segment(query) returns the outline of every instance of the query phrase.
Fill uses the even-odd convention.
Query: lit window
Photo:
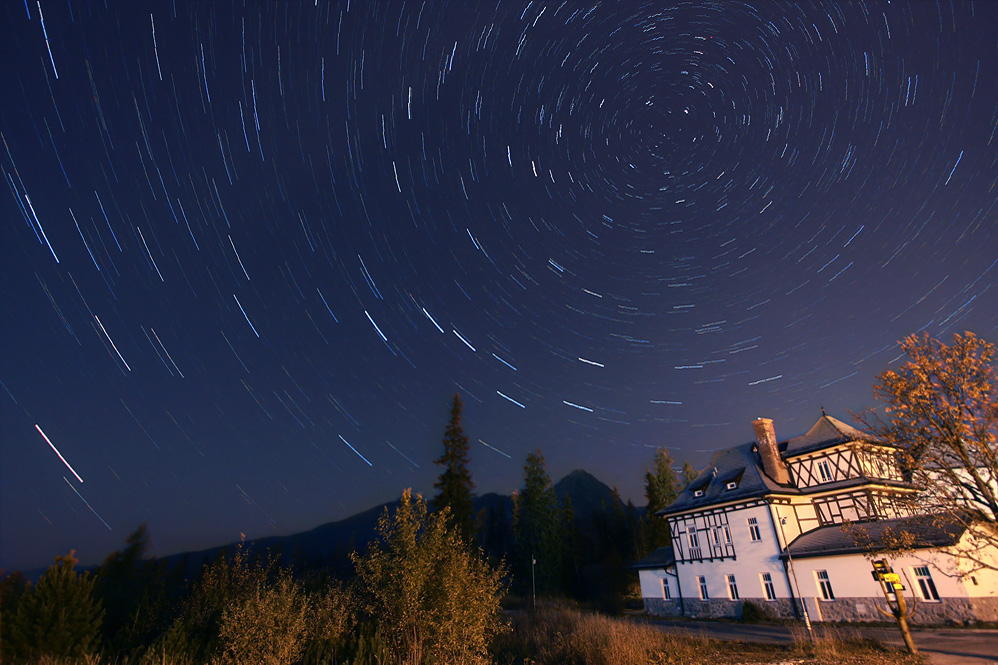
[[[761,541],[761,535],[760,530],[758,524],[757,518],[752,517],[747,520],[750,533],[751,541],[756,542]]]
[[[926,566],[922,566],[913,568],[914,575],[920,591],[922,599],[926,601],[939,601],[940,599],[937,591],[931,576],[930,569]]]
[[[708,600],[709,596],[707,587],[706,578],[703,576],[697,576],[697,579],[699,588],[700,598],[703,600]]]
[[[663,600],[671,600],[671,593],[667,577],[661,579],[662,587]]]
[[[771,575],[770,573],[762,573],[761,578],[763,589],[765,594],[766,600],[771,601],[776,600],[775,590]]]
[[[834,601],[835,599],[828,573],[825,570],[815,571],[818,585],[822,595],[822,599],[826,601]]]
[[[828,460],[821,460],[818,464],[818,469],[821,481],[822,482],[829,482],[833,479],[832,472],[830,464]]]
[[[725,575],[726,580],[729,598],[731,600],[738,600],[739,596],[736,583],[735,576],[731,574]]]

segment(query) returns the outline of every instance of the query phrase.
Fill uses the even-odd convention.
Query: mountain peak
[[[573,471],[556,483],[554,487],[558,499],[564,501],[565,495],[569,496],[574,510],[578,517],[589,518],[592,514],[608,509],[618,500],[614,495],[613,490],[597,478],[585,470],[578,469]]]

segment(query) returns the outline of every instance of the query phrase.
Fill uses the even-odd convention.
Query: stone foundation
[[[740,619],[743,613],[745,600],[733,601],[726,599],[703,600],[695,599],[684,599],[683,604],[676,600],[665,600],[654,598],[644,598],[644,605],[646,613],[657,616],[668,617],[678,617],[684,615],[691,618],[717,618]],[[761,610],[763,614],[771,618],[791,618],[795,616],[790,599],[782,599],[775,601],[750,600]]]
[[[658,598],[643,598],[645,612],[652,615],[664,617],[677,617],[681,615],[680,610],[680,604],[678,600],[666,600]]]
[[[977,621],[998,621],[998,597],[976,598],[945,598],[938,602],[918,601],[914,614],[909,621],[913,624],[934,624],[965,623]],[[654,598],[644,598],[645,613],[657,616],[720,619],[741,619],[745,601],[733,601],[726,599],[701,600],[685,598],[681,607],[679,600],[666,600]],[[889,620],[877,611],[877,606],[886,609],[886,603],[883,598],[838,598],[834,601],[809,601],[811,621],[844,622],[868,622]],[[791,599],[779,599],[775,601],[764,601],[752,599],[751,601],[772,618],[802,618],[799,599],[796,603],[797,613]],[[913,601],[908,598],[909,609]]]

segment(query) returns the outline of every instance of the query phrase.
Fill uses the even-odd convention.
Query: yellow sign
[[[882,576],[883,581],[887,583],[892,583],[899,584],[901,580],[900,579],[900,575],[896,573],[883,573]]]

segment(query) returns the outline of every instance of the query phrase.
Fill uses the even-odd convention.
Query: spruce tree
[[[474,486],[468,466],[469,437],[464,434],[461,423],[463,404],[458,394],[455,393],[451,410],[451,416],[442,441],[444,448],[443,455],[433,462],[442,466],[443,470],[434,486],[438,492],[432,503],[437,511],[448,507],[450,522],[465,541],[470,542],[474,536],[473,491]]]
[[[539,449],[527,455],[524,471],[524,489],[514,494],[514,529],[516,540],[517,583],[523,591],[529,591],[532,578],[536,578],[536,590],[540,593],[548,593],[561,590],[565,577],[565,541],[562,526],[561,512],[551,479],[546,470],[544,457]]]
[[[645,494],[648,502],[645,516],[643,554],[647,554],[655,549],[669,545],[671,541],[667,523],[664,519],[658,517],[656,513],[675,501],[681,488],[679,477],[672,467],[673,461],[666,447],[657,447],[654,459],[654,468],[646,470],[645,483]]]

